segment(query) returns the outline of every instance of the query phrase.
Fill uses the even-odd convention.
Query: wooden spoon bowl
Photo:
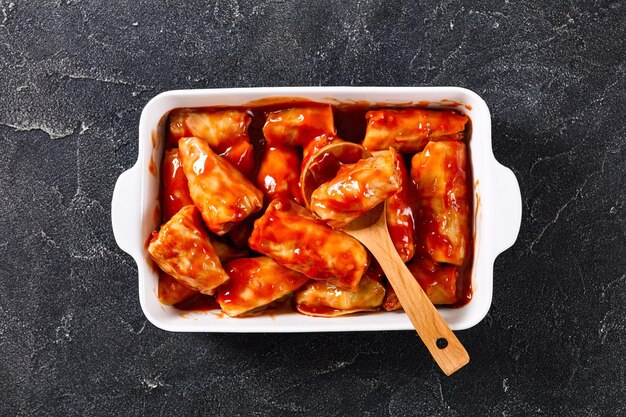
[[[370,157],[372,154],[360,145],[354,143],[341,141],[330,144],[320,149],[306,164],[303,168],[301,178],[301,188],[303,199],[308,209],[310,209],[310,201],[313,191],[321,184],[333,178],[341,165],[355,163],[359,160],[365,158]]]

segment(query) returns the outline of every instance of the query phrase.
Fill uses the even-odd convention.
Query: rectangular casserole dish
[[[271,87],[259,88],[189,90],[168,91],[156,96],[145,106],[140,119],[138,160],[134,166],[120,175],[115,186],[112,202],[112,221],[115,238],[120,248],[134,258],[138,267],[139,295],[142,308],[149,321],[163,330],[186,332],[304,332],[404,330],[414,329],[403,311],[366,313],[330,318],[308,317],[295,312],[244,318],[230,318],[216,311],[203,313],[185,312],[161,304],[157,297],[158,274],[147,253],[145,242],[152,231],[160,224],[159,209],[159,169],[163,155],[165,122],[170,111],[180,107],[242,106],[262,100],[293,98],[333,104],[346,103],[370,103],[374,106],[415,106],[437,108],[453,108],[470,116],[469,152],[473,177],[475,250],[471,274],[473,299],[461,308],[439,308],[440,313],[453,330],[462,330],[473,326],[485,317],[491,305],[493,285],[493,264],[496,257],[515,242],[520,228],[522,207],[519,185],[512,171],[498,163],[493,156],[491,141],[491,121],[488,106],[476,93],[466,89],[454,87]]]

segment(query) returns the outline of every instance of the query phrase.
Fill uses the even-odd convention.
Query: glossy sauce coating
[[[220,261],[211,243],[210,238],[206,230],[199,213],[195,206],[187,206],[182,209],[160,228],[158,232],[154,231],[148,250],[151,258],[164,272],[170,275],[191,289],[205,294],[212,295],[216,288],[228,280],[228,276],[223,269]]]
[[[270,303],[300,288],[309,279],[300,273],[280,265],[268,257],[259,257],[255,258],[240,258],[228,263],[224,267],[231,279],[219,289],[216,299],[224,312],[230,316],[238,316]]]
[[[206,142],[194,137],[184,138],[179,141],[179,150],[185,175],[187,177],[190,194],[194,203],[199,209],[208,228],[218,235],[222,235],[229,231],[233,226],[261,208],[263,203],[263,194],[232,165],[214,153]]]
[[[407,262],[413,258],[415,250],[415,190],[411,184],[405,162],[402,158],[398,158],[396,169],[399,175],[399,190],[387,200],[386,215],[388,230],[395,247],[403,262]]]
[[[311,195],[311,208],[315,214],[334,228],[341,228],[395,194],[400,187],[400,173],[399,168],[400,158],[396,151],[392,149],[387,151],[383,151],[369,158],[359,160],[356,164],[345,165],[340,168],[336,176],[331,180],[319,186]]]
[[[254,155],[254,148],[252,144],[246,142],[242,142],[228,148],[227,150],[218,155],[229,162],[235,167],[248,179],[252,180],[257,164]]]
[[[303,146],[303,150],[302,167],[304,167],[312,157],[313,157],[324,147],[332,143],[335,143],[342,140],[337,137],[331,137],[323,135],[313,139]]]
[[[466,124],[469,119],[467,116],[452,110],[432,110],[412,108],[408,109],[385,109],[370,111],[366,114],[367,122],[367,128],[363,146],[370,151],[383,150],[393,147],[400,152],[412,153],[420,151],[431,141],[462,139]]]
[[[333,120],[333,111],[331,105],[313,105],[309,104],[305,106],[294,106],[268,113],[265,124],[263,128],[263,132],[265,139],[270,146],[304,146],[314,139],[320,136],[325,136],[329,138],[336,136],[336,131]]]
[[[365,248],[355,239],[342,232],[336,231],[314,216],[305,208],[285,199],[275,199],[269,205],[264,215],[255,222],[253,231],[249,241],[250,248],[265,255],[269,256],[282,265],[302,273],[312,279],[323,280],[336,279],[335,284],[343,289],[356,290],[360,280],[369,265],[369,255]]]
[[[189,191],[186,177],[183,171],[178,149],[177,148],[165,151],[162,169],[162,190],[161,195],[162,217],[162,221],[166,222],[183,207],[193,204]]]
[[[299,176],[301,163],[298,150],[294,147],[270,147],[266,148],[262,158],[256,180],[257,187],[262,190],[268,202],[275,198],[285,198],[292,199],[302,205],[302,197],[299,182]]]
[[[416,250],[420,254],[430,256],[435,262],[448,263],[459,266],[464,264],[470,241],[470,213],[467,174],[467,159],[465,143],[458,141],[443,141],[441,142],[430,142],[422,152],[414,156],[412,160],[411,176],[417,186],[418,212],[416,230],[417,241]]]

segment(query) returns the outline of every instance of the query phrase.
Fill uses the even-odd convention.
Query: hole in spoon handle
[[[445,349],[448,345],[448,340],[445,338],[441,337],[436,340],[436,346],[441,350]]]

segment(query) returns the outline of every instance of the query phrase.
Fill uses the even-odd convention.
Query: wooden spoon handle
[[[381,266],[418,334],[443,372],[448,376],[464,366],[469,362],[469,355],[461,343],[453,333],[429,299],[415,278],[404,264],[397,253],[385,229],[379,239],[368,246],[370,250]],[[385,244],[385,239],[390,244]]]

